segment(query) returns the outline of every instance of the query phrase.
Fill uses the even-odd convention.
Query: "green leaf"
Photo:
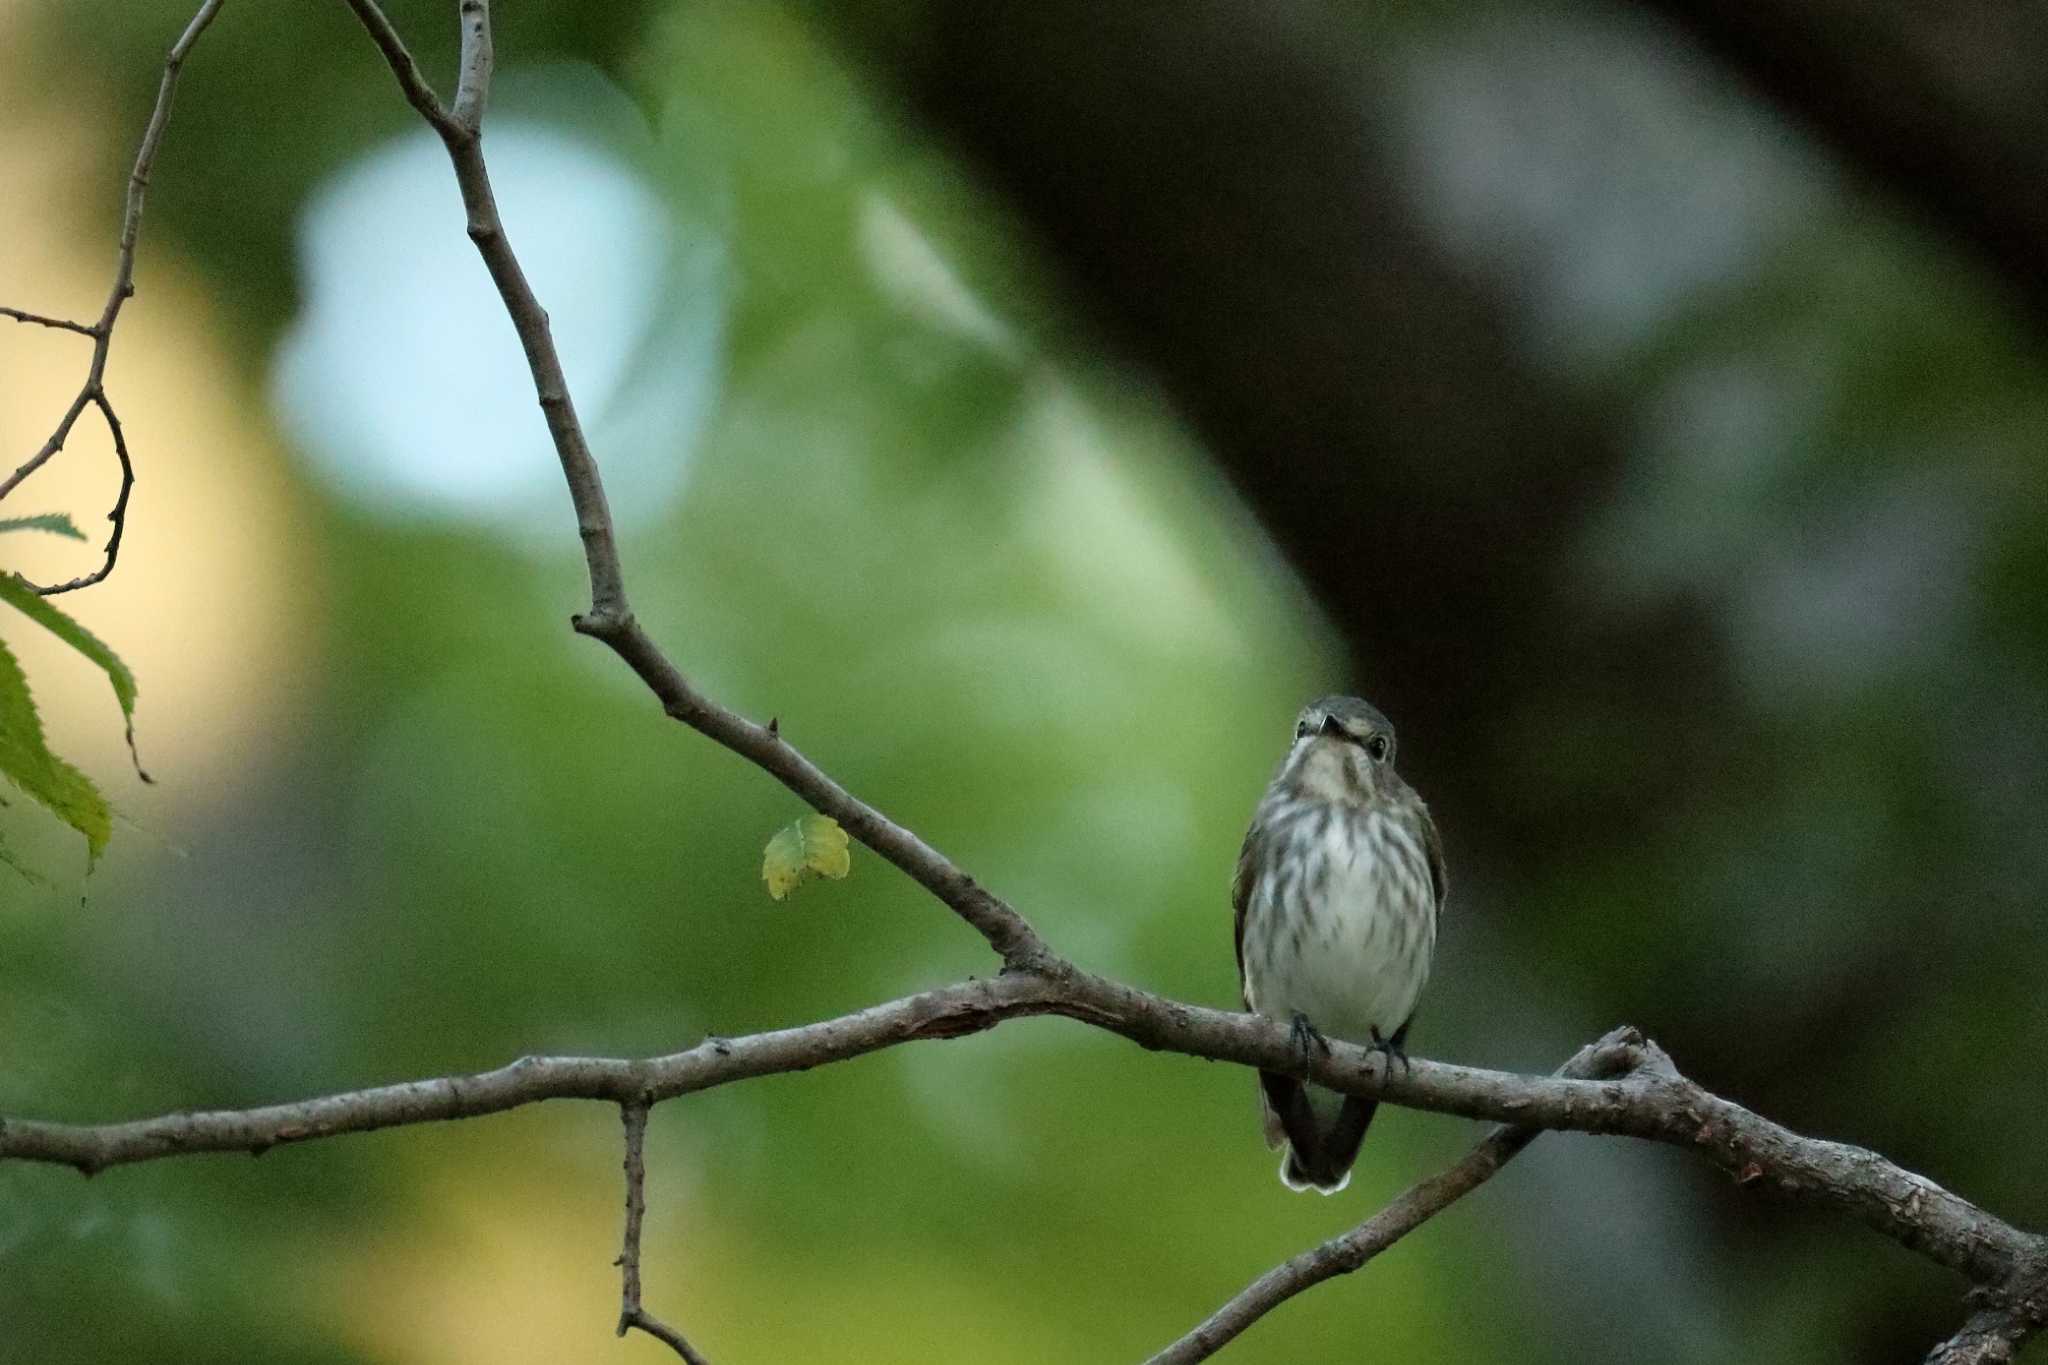
[[[89,778],[48,750],[26,678],[14,656],[0,641],[0,773],[86,838],[89,871],[103,851],[111,832],[111,815],[108,805]],[[8,854],[9,865],[19,867]]]
[[[67,514],[59,512],[12,518],[0,518],[0,533],[24,530],[40,530],[82,541],[87,539],[86,535],[74,525]]]
[[[779,901],[810,875],[818,875],[841,880],[850,872],[849,837],[832,817],[814,813],[803,817],[779,831],[771,838],[764,852],[762,875],[771,897]]]
[[[112,650],[73,619],[36,592],[27,580],[15,574],[0,573],[0,600],[10,603],[91,660],[107,674],[123,715],[127,743],[138,773],[145,782],[152,780],[142,768],[135,750],[133,718],[137,687],[133,674]]]

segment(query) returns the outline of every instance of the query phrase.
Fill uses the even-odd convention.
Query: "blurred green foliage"
[[[1034,245],[947,146],[801,6],[506,5],[497,50],[507,68],[586,61],[628,91],[648,130],[631,154],[686,221],[721,237],[733,297],[710,432],[677,445],[687,489],[624,545],[637,612],[691,674],[1007,895],[1083,964],[1206,1004],[1234,1003],[1225,889],[1244,821],[1301,699],[1341,684],[1341,647],[1156,390],[1092,330]],[[1990,290],[1862,200],[1841,192],[1556,381],[1602,398],[1638,453],[1575,571],[1619,615],[1682,597],[1714,612],[1749,709],[1707,784],[1643,844],[1585,860],[1554,849],[1530,885],[1489,880],[1486,831],[1449,829],[1454,901],[1417,1051],[1538,1069],[1622,1018],[1655,1032],[1696,1076],[1796,1127],[1869,1143],[2023,1223],[2048,1221],[2048,1198],[1998,1135],[2039,1131],[2048,1014],[2037,1007],[2048,729],[2048,504],[2035,492],[2048,389]],[[803,813],[787,792],[664,718],[612,659],[565,628],[583,588],[571,521],[540,547],[468,523],[380,518],[323,490],[297,461],[326,586],[307,602],[328,659],[311,727],[244,761],[187,858],[124,834],[93,884],[0,890],[0,1112],[85,1120],[246,1103],[494,1065],[522,1052],[646,1053],[841,1011],[991,966],[975,936],[858,848],[852,876],[775,905],[759,890],[762,840]],[[1250,1079],[1047,1020],[693,1097],[656,1111],[647,1302],[720,1360],[1130,1360],[1160,1346],[1262,1269],[1356,1219],[1469,1140],[1466,1124],[1389,1112],[1343,1200],[1286,1197],[1259,1142]],[[655,1355],[608,1336],[617,1125],[592,1106],[556,1106],[479,1124],[122,1170],[101,1177],[0,1165],[0,1361],[446,1359],[450,1337],[495,1360],[580,1314],[584,1359]],[[1553,1137],[1489,1189],[1349,1280],[1276,1313],[1230,1353],[1236,1360],[1885,1360],[1947,1328],[1956,1286],[1854,1226],[1747,1201],[1668,1154]],[[254,390],[295,304],[294,219],[316,186],[412,121],[341,5],[230,8],[192,61],[153,192],[144,270],[183,257],[217,296]],[[34,12],[32,104],[89,71],[100,115],[139,128],[169,22],[164,8],[73,0]],[[1601,712],[1542,715],[1472,805],[1510,810],[1580,786],[1626,794],[1659,778],[1616,762],[1634,731],[1688,720]],[[1387,21],[1385,67],[1486,38],[1490,9],[1438,4]],[[392,6],[430,71],[451,67],[451,6]],[[1603,41],[1599,17],[1557,12],[1559,43]],[[1492,263],[1516,298],[1535,294],[1513,252]],[[1715,90],[1690,117],[1756,118]]]

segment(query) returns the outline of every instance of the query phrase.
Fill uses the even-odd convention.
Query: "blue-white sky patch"
[[[457,187],[439,140],[423,128],[373,150],[315,190],[299,231],[304,304],[279,349],[273,384],[278,419],[324,483],[357,508],[392,520],[447,519],[482,523],[521,535],[572,533],[567,495],[518,339],[467,232]],[[494,108],[486,139],[494,187],[508,236],[550,320],[569,385],[621,522],[646,522],[671,508],[718,393],[727,291],[726,253],[716,231],[682,217],[613,133],[638,118],[616,90],[587,68],[555,68],[511,83]]]

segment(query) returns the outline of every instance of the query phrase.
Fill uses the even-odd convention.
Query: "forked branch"
[[[1357,1227],[1298,1255],[1262,1275],[1187,1334],[1148,1360],[1147,1365],[1191,1365],[1212,1356],[1263,1316],[1296,1295],[1328,1279],[1356,1271],[1389,1246],[1488,1180],[1542,1132],[1534,1127],[1502,1125],[1494,1129],[1456,1164],[1413,1186]],[[1595,1078],[1626,1073],[1639,1062],[1635,1037],[1627,1030],[1620,1030],[1582,1049],[1555,1074],[1563,1077]]]
[[[759,727],[700,693],[637,623],[629,609],[610,511],[541,307],[517,262],[496,207],[480,142],[493,66],[488,0],[460,0],[461,66],[453,104],[441,101],[374,0],[349,0],[408,99],[447,146],[474,240],[517,332],[578,515],[592,598],[574,628],[608,645],[640,677],[668,714],[757,765],[926,888],[985,938],[1004,964],[998,978],[961,982],[797,1028],[703,1043],[654,1058],[529,1057],[489,1073],[411,1082],[247,1110],[171,1114],[139,1121],[83,1126],[0,1119],[0,1159],[56,1162],[90,1174],[111,1166],[201,1152],[260,1152],[280,1144],[493,1113],[553,1098],[617,1103],[624,1119],[627,1196],[619,1331],[639,1328],[664,1341],[688,1362],[702,1357],[640,1306],[640,1240],[645,1211],[644,1139],[649,1108],[677,1096],[741,1080],[832,1063],[908,1042],[971,1035],[1024,1015],[1061,1015],[1149,1048],[1304,1075],[1337,1091],[1503,1124],[1454,1166],[1414,1187],[1358,1227],[1267,1272],[1154,1361],[1202,1361],[1293,1294],[1354,1269],[1486,1180],[1543,1129],[1631,1136],[1693,1150],[1745,1187],[1849,1213],[1914,1252],[1970,1279],[1972,1317],[1928,1358],[1943,1365],[2008,1360],[2048,1319],[2048,1243],[1868,1150],[1798,1135],[1688,1081],[1657,1046],[1625,1028],[1595,1042],[1552,1077],[1526,1076],[1422,1060],[1389,1075],[1382,1056],[1341,1042],[1304,1063],[1284,1023],[1180,1003],[1085,972],[1055,952],[1021,915],[929,845],[847,791],[787,742],[776,726]],[[167,106],[173,62],[137,175],[141,181]],[[11,311],[9,317],[92,334],[103,357],[105,332]],[[186,49],[220,2],[208,0],[180,45]]]
[[[465,205],[469,229],[520,339],[576,512],[590,580],[591,608],[573,620],[576,629],[608,645],[647,686],[667,714],[754,763],[913,878],[984,936],[1003,961],[1006,977],[988,989],[1007,996],[1008,1013],[1060,1013],[1121,1033],[1143,1044],[1271,1067],[1289,1065],[1280,1028],[1184,1006],[1085,974],[1054,952],[1023,916],[922,840],[840,786],[784,739],[779,728],[758,726],[702,694],[638,624],[629,608],[612,519],[599,471],[572,403],[544,310],[525,279],[497,211],[480,142],[492,63],[488,0],[460,0],[462,69],[453,114],[444,111],[372,0],[347,0],[365,19],[405,93],[443,137]],[[1799,1137],[1687,1082],[1654,1045],[1641,1044],[1641,1062],[1627,1081],[1537,1080],[1421,1063],[1412,1074],[1361,1082],[1360,1059],[1344,1048],[1345,1072],[1317,1078],[1402,1103],[1516,1124],[1615,1132],[1692,1146],[1732,1172],[1740,1182],[1844,1207],[1902,1243],[1966,1274],[2007,1302],[2022,1267],[2040,1259],[2041,1242],[1869,1152]],[[984,1028],[1008,1014],[993,1004],[960,1017],[957,1032]],[[819,1044],[845,1043],[829,1023]]]
[[[689,1365],[710,1365],[680,1333],[646,1311],[643,1306],[640,1262],[643,1225],[646,1207],[644,1146],[650,1104],[641,1100],[621,1104],[625,1152],[623,1164],[626,1190],[625,1219],[621,1253],[616,1263],[621,1269],[621,1309],[615,1334],[623,1338],[629,1330],[638,1330],[666,1344]]]
[[[554,1098],[649,1106],[715,1086],[829,1064],[905,1043],[959,1037],[1023,1016],[1060,1015],[1125,1037],[1145,1047],[1271,1070],[1300,1068],[1300,1054],[1285,1023],[1181,1003],[1087,973],[1061,960],[1055,966],[947,986],[804,1026],[735,1038],[709,1038],[686,1051],[650,1058],[529,1057],[492,1072],[386,1086],[251,1110],[172,1114],[128,1123],[78,1126],[23,1120],[0,1122],[0,1157],[55,1162],[91,1173],[116,1165],[203,1152],[261,1152],[279,1144],[495,1113]],[[1685,1079],[1656,1045],[1623,1028],[1602,1038],[1558,1076],[1528,1076],[1421,1059],[1387,1075],[1383,1055],[1342,1042],[1309,1060],[1307,1078],[1337,1090],[1420,1109],[1504,1123],[1525,1130],[1556,1129],[1641,1138],[1690,1150],[1724,1171],[1741,1187],[1847,1212],[1909,1249],[1968,1277],[1994,1305],[2011,1305],[2023,1339],[2041,1324],[2048,1251],[2040,1237],[2019,1230],[1954,1194],[1866,1149],[1798,1135]],[[1462,1165],[1442,1184],[1419,1187],[1336,1251],[1325,1271],[1253,1286],[1253,1300],[1226,1320],[1238,1330],[1294,1293],[1347,1268],[1343,1256],[1368,1256],[1480,1182]],[[1516,1136],[1483,1142],[1476,1160],[1505,1159],[1527,1138]]]
[[[86,588],[105,580],[115,568],[123,536],[135,473],[123,430],[105,386],[105,372],[114,330],[124,304],[134,293],[135,263],[150,176],[168,124],[178,80],[187,56],[219,11],[225,0],[205,0],[167,54],[156,101],[129,176],[114,282],[97,321],[86,324],[10,308],[0,308],[0,315],[18,322],[77,333],[92,339],[92,349],[85,379],[41,448],[0,482],[1,501],[61,451],[87,407],[96,409],[108,428],[120,475],[118,492],[108,518],[112,526],[99,569],[54,585],[36,587],[45,596]]]

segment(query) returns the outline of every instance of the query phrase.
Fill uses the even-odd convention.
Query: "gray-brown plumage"
[[[1259,803],[1240,854],[1233,891],[1237,958],[1245,1008],[1291,1022],[1305,1051],[1327,1036],[1380,1047],[1397,1057],[1433,958],[1446,881],[1439,837],[1423,802],[1396,772],[1394,729],[1374,707],[1356,698],[1333,696],[1313,702],[1300,713],[1287,757]],[[1280,1176],[1291,1189],[1342,1190],[1376,1106],[1273,1071],[1259,1073],[1267,1145],[1286,1148]]]

